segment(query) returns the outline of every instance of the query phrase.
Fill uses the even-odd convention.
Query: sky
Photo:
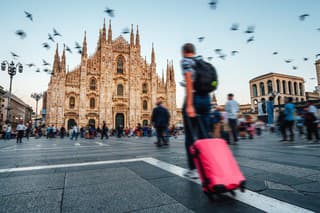
[[[182,79],[180,64],[181,56],[180,50],[182,45],[187,42],[191,42],[196,45],[197,53],[205,58],[213,57],[212,63],[217,69],[220,84],[216,93],[219,104],[223,104],[227,93],[233,92],[238,102],[245,104],[250,102],[249,80],[257,76],[271,72],[295,75],[303,77],[306,82],[306,91],[312,91],[318,82],[311,77],[316,77],[315,64],[315,55],[320,53],[320,31],[315,30],[320,27],[320,0],[219,0],[216,10],[209,9],[208,0],[110,0],[106,1],[96,0],[57,0],[53,1],[35,0],[1,0],[2,9],[0,15],[0,61],[13,59],[9,52],[14,52],[20,56],[16,61],[25,65],[23,74],[18,73],[13,80],[13,93],[32,106],[35,106],[35,101],[29,97],[32,92],[44,92],[47,88],[50,77],[46,72],[36,73],[36,68],[29,68],[24,64],[33,62],[43,70],[42,58],[52,64],[56,45],[58,42],[60,54],[64,43],[74,49],[74,41],[82,43],[85,30],[87,32],[88,54],[93,54],[96,48],[99,30],[102,26],[105,17],[107,22],[110,18],[104,11],[107,6],[115,10],[115,16],[112,20],[113,38],[119,36],[124,28],[139,25],[140,36],[143,55],[150,63],[152,42],[155,46],[157,69],[159,76],[166,65],[167,59],[173,60],[177,85],[177,106],[181,107],[184,95],[184,88],[180,87],[179,83]],[[73,54],[67,53],[67,64],[71,70],[79,64],[81,56],[73,49]],[[244,33],[247,27],[255,25],[255,41],[247,45],[246,40],[251,36]],[[52,33],[54,27],[64,36],[57,38],[55,44],[47,40],[48,33]],[[9,88],[9,74],[0,71],[0,85],[7,89]],[[227,56],[225,60],[219,59],[213,49],[222,49]],[[14,32],[19,29],[23,29],[28,34],[25,39],[18,38]],[[240,31],[230,31],[232,23],[239,23]],[[24,10],[33,14],[33,23],[25,17]],[[303,22],[299,20],[299,15],[307,13],[311,15]],[[52,46],[48,51],[42,47],[42,42],[47,42]],[[284,59],[293,59],[293,64],[285,64]],[[234,50],[240,51],[238,55],[233,56],[229,53]],[[204,35],[204,41],[200,43],[197,38]],[[310,59],[306,62],[302,61],[304,56]],[[273,56],[273,51],[278,51],[279,55]],[[297,70],[292,69],[293,65],[298,66]],[[128,40],[130,35],[123,36]]]

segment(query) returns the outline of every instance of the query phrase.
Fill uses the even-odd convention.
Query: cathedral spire
[[[87,49],[86,34],[86,30],[84,33],[83,45],[82,50],[82,57],[87,57]]]
[[[155,56],[154,45],[152,42],[152,47],[151,60],[151,64],[154,65],[155,65]]]
[[[162,68],[162,83],[164,86],[164,70]]]
[[[136,43],[135,41],[136,48],[140,49],[140,38],[138,25],[137,24],[136,37]]]
[[[65,43],[64,45],[61,61],[61,68],[63,72],[66,72],[66,63],[65,48]]]
[[[112,42],[112,31],[111,24],[111,20],[109,20],[108,36],[108,43],[111,44]]]
[[[131,25],[131,29],[130,38],[130,47],[134,47],[134,38],[133,25]]]
[[[59,53],[58,48],[58,44],[57,42],[55,55],[54,59],[53,68],[53,72],[54,74],[59,72],[60,70],[60,64]]]
[[[106,40],[106,29],[105,18],[104,20],[102,32],[102,39],[104,43]]]

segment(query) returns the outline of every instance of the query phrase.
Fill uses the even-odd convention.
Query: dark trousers
[[[188,161],[189,169],[192,170],[196,168],[191,154],[190,152],[190,148],[193,144],[195,142],[195,138],[193,137],[197,136],[197,138],[204,138],[208,137],[209,127],[210,111],[211,103],[209,95],[203,96],[194,95],[194,100],[193,102],[196,113],[198,117],[199,118],[192,118],[187,117],[185,104],[184,103],[183,112],[184,127],[185,133],[185,145],[187,156]],[[200,131],[199,124],[199,122],[201,122],[203,126],[203,131]]]
[[[22,139],[24,134],[24,132],[25,131],[21,130],[19,132],[18,130],[17,139],[17,143],[22,143]]]
[[[165,134],[167,128],[165,127],[158,127],[156,128],[157,138],[157,142],[159,145],[163,142],[165,144],[169,143],[168,142],[166,139]]]
[[[237,142],[238,141],[238,137],[237,124],[237,119],[228,119],[228,123],[231,130],[231,132],[233,136],[234,142]]]
[[[319,136],[317,125],[318,124],[314,124],[310,126],[307,126],[307,138],[308,140],[312,140],[314,134],[316,140],[319,140],[320,139]]]
[[[101,137],[101,141],[105,136],[106,138],[107,139],[108,139],[108,135],[107,132],[103,131],[102,130]]]
[[[294,139],[294,133],[293,131],[294,123],[293,119],[292,121],[286,120],[285,123],[285,127],[283,131],[283,140],[287,140],[287,130],[289,130],[290,134],[290,140],[293,141]]]

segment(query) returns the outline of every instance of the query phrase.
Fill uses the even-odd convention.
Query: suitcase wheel
[[[214,201],[214,199],[213,194],[208,192],[204,192],[206,196],[207,196],[210,201]]]
[[[231,189],[230,193],[234,198],[236,196],[236,192],[232,190]]]

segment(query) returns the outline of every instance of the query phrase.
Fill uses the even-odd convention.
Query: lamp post
[[[33,93],[31,94],[31,98],[32,98],[36,100],[36,106],[35,121],[35,129],[37,126],[37,121],[38,107],[38,101],[42,98],[43,94],[41,93]]]
[[[16,74],[17,68],[18,70],[18,72],[21,73],[23,72],[23,68],[22,64],[19,63],[15,64],[12,60],[10,64],[9,62],[5,60],[1,64],[1,70],[4,71],[8,70],[7,71],[10,77],[10,85],[8,99],[7,115],[6,118],[7,122],[9,122],[10,116],[11,104],[11,100],[12,84],[13,76],[17,75]]]

